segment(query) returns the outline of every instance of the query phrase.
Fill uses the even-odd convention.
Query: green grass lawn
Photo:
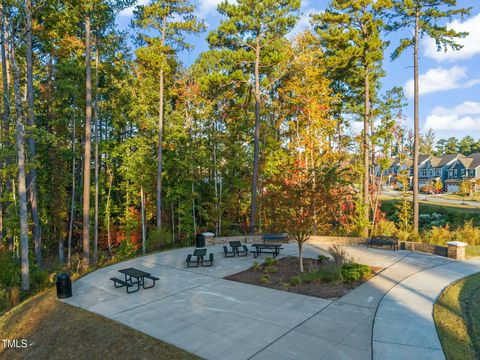
[[[0,342],[0,358],[12,360],[19,359],[67,359],[71,360],[98,359],[176,359],[194,360],[199,358],[194,355],[116,322],[56,300],[54,289],[50,289],[27,300],[0,317],[0,333],[2,339],[26,339],[31,346],[22,349],[4,348]]]
[[[435,322],[445,355],[447,359],[469,360],[480,359],[480,272],[458,281],[447,288],[438,299],[434,307],[434,314]]]

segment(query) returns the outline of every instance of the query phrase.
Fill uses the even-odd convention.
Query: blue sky
[[[448,26],[460,31],[466,31],[470,34],[467,38],[460,40],[464,48],[455,52],[437,52],[434,42],[430,39],[422,39],[420,53],[420,123],[422,131],[432,128],[439,138],[454,136],[459,137],[470,135],[478,139],[480,138],[480,2],[476,0],[458,0],[458,6],[473,7],[471,16],[465,20],[458,19],[448,23]],[[384,91],[395,86],[403,86],[410,104],[406,112],[407,119],[405,125],[409,128],[413,127],[413,85],[413,58],[411,50],[407,50],[398,60],[391,63],[387,52],[384,65],[387,75],[383,81]],[[197,7],[196,13],[201,18],[205,20],[210,30],[216,28],[222,17],[217,13],[216,8],[220,0],[191,0]],[[325,0],[302,0],[301,17],[294,33],[309,27],[309,14],[321,11],[328,5],[329,1]],[[204,34],[190,38],[190,42],[195,45],[195,50],[181,54],[181,59],[185,65],[191,64],[199,53],[208,49],[208,45],[205,39],[208,30]],[[131,8],[122,12],[117,20],[118,26],[123,29],[128,27],[132,14]],[[398,42],[399,34],[386,38],[394,44]],[[149,0],[138,0],[138,4],[146,4]]]

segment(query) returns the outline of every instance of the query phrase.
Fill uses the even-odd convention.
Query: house
[[[446,191],[450,193],[456,192],[460,192],[460,184],[463,180],[468,179],[472,181],[472,188],[475,192],[480,190],[479,181],[480,183],[480,153],[476,153],[466,157],[460,158],[455,161],[448,169],[447,178],[445,182]]]
[[[419,166],[419,187],[421,188],[425,186],[429,183],[435,182],[439,180],[443,182],[447,179],[448,175],[448,171],[452,164],[465,156],[461,154],[448,154],[440,157],[431,156]]]

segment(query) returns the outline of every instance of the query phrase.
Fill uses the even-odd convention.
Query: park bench
[[[389,236],[378,236],[367,239],[367,248],[371,248],[373,246],[390,246],[390,247],[393,251],[398,250],[398,238]]]
[[[246,245],[242,245],[240,241],[231,241],[230,240],[229,245],[232,249],[230,251],[227,246],[223,246],[225,257],[233,257],[236,255],[240,257],[241,256],[247,256],[248,254],[248,249]]]
[[[286,233],[282,233],[280,234],[266,234],[262,235],[262,236],[264,243],[271,242],[288,242],[288,234]]]
[[[283,249],[281,244],[252,244],[252,247],[254,247],[254,250],[249,251],[254,254],[254,258],[255,258],[261,254],[268,253],[268,254],[272,254],[273,258],[277,257],[279,254],[281,249]]]
[[[136,292],[140,289],[137,289],[133,291],[129,291],[129,288],[134,286],[131,284],[127,282],[114,277],[113,277],[109,279],[114,282],[114,284],[115,288],[126,287],[127,293],[131,293]]]

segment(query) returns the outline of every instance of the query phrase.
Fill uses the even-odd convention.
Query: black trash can
[[[62,299],[72,297],[72,285],[71,280],[69,274],[63,273],[57,275],[56,279],[57,297],[58,299]]]
[[[196,237],[196,247],[199,248],[204,248],[205,246],[205,238],[203,234],[197,234]]]

